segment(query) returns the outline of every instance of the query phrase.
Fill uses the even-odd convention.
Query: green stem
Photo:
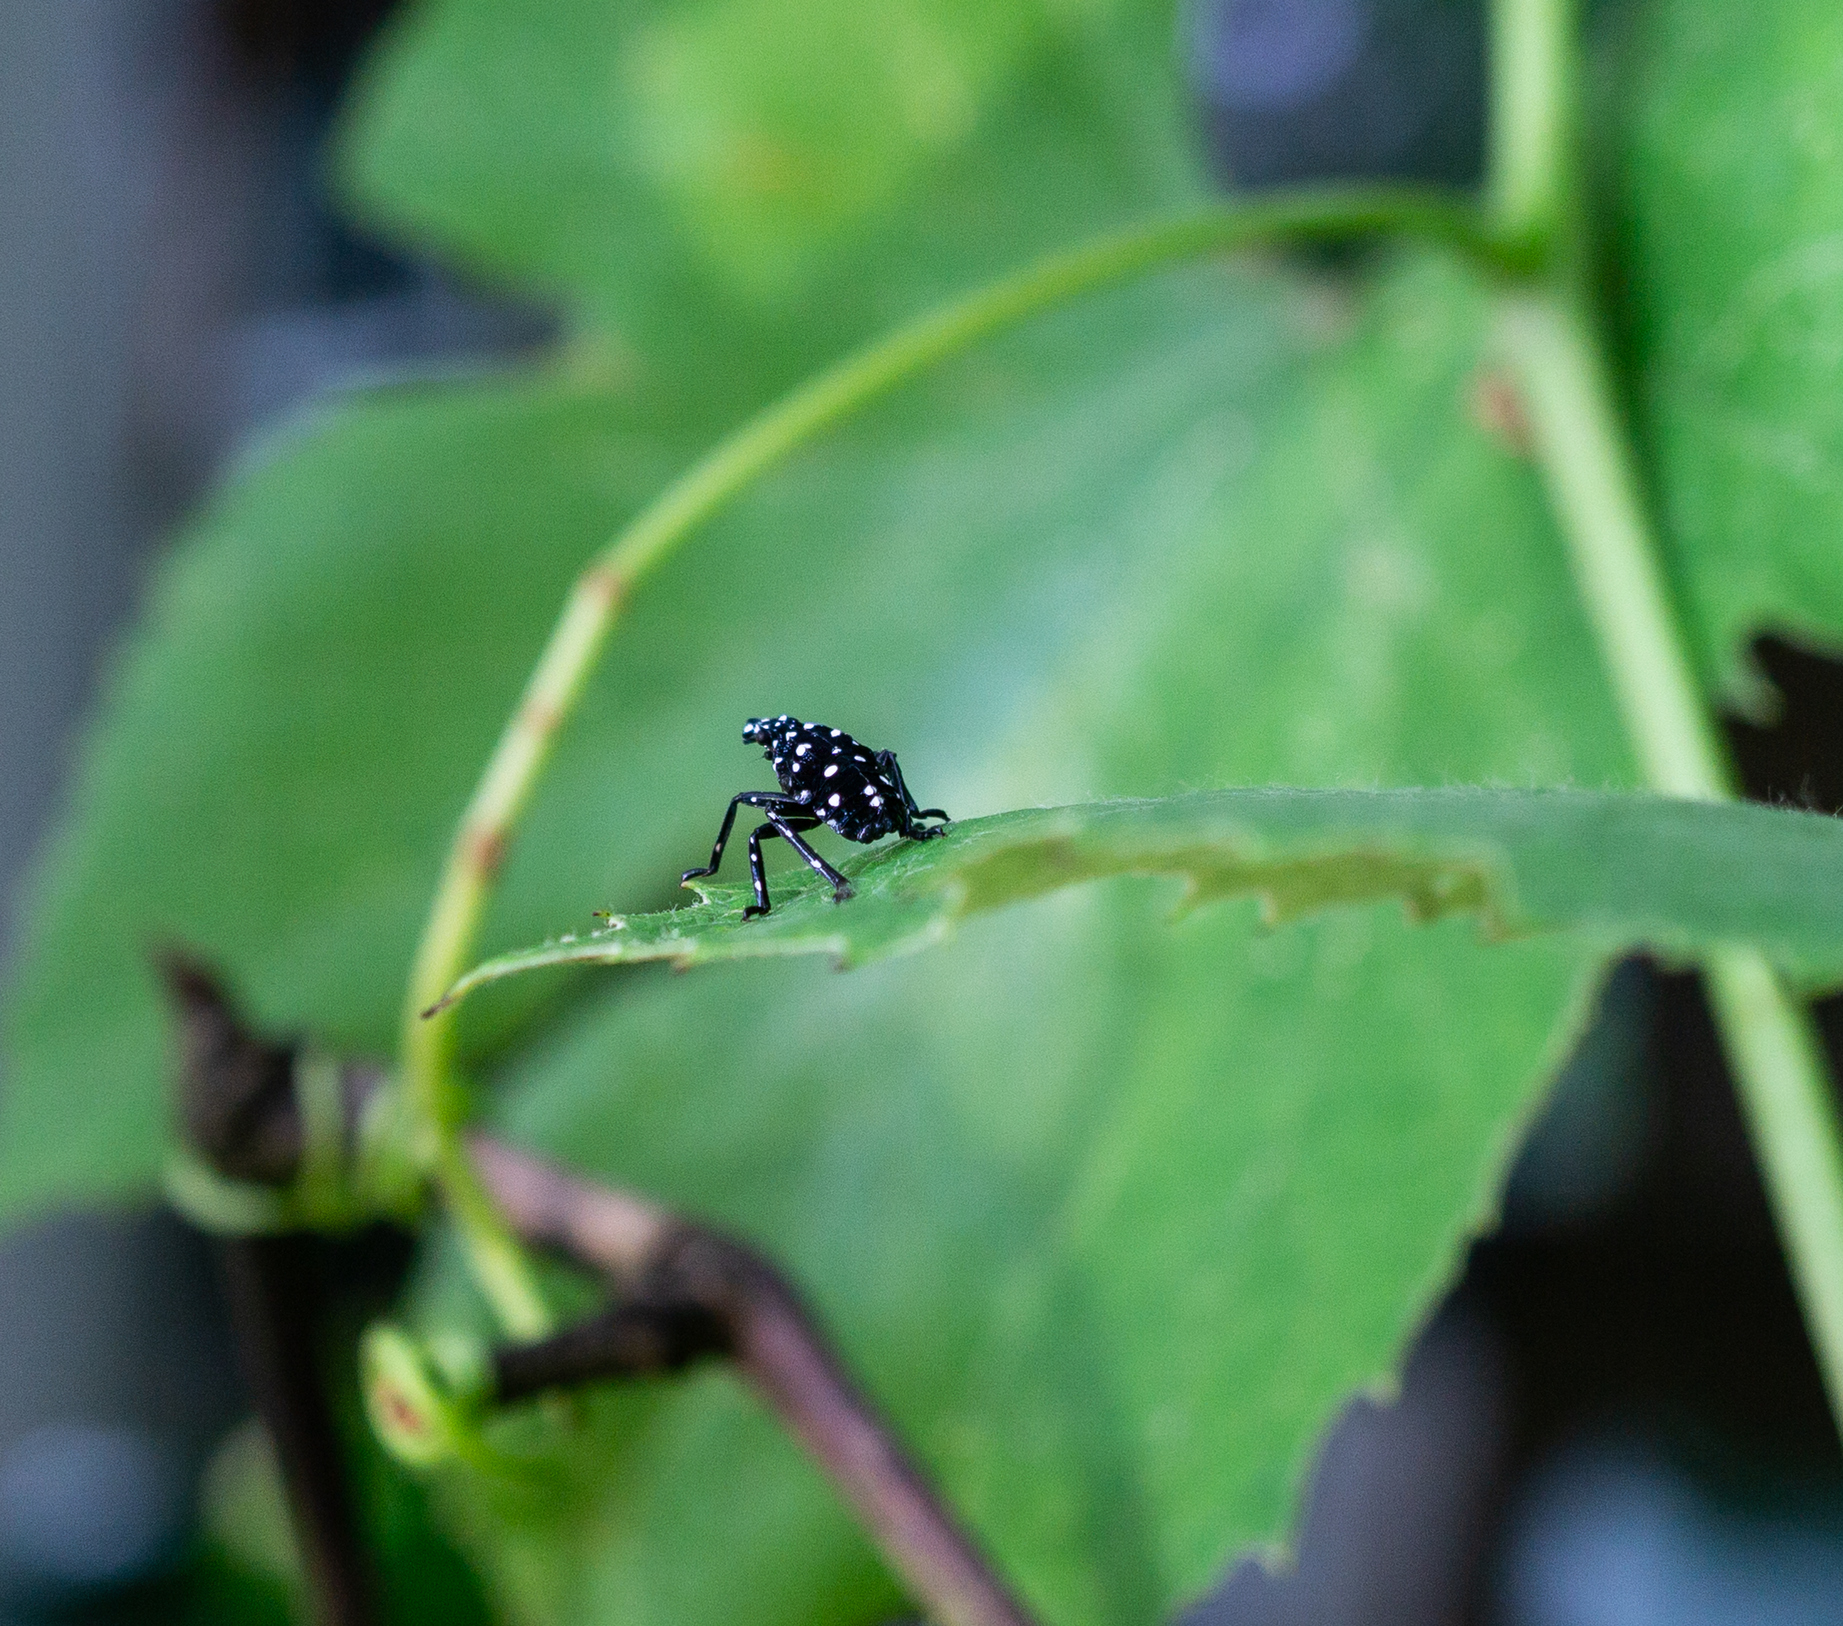
[[[1505,295],[1500,302],[1502,330],[1511,352],[1554,505],[1571,546],[1574,570],[1646,781],[1660,792],[1691,798],[1720,799],[1734,795],[1732,778],[1697,684],[1651,538],[1637,477],[1601,353],[1579,310],[1550,294]]]
[[[1489,207],[1493,225],[1509,252],[1529,267],[1540,262],[1572,214],[1575,168],[1572,135],[1575,123],[1575,0],[1494,0],[1491,13],[1491,71]]]
[[[1083,296],[1161,267],[1241,249],[1395,233],[1448,242],[1495,268],[1507,261],[1471,206],[1448,194],[1391,186],[1350,186],[1233,201],[1122,232],[1031,267],[892,333],[810,380],[721,443],[640,514],[582,575],[463,816],[413,965],[403,1017],[401,1060],[411,1109],[433,1140],[433,1166],[479,1280],[508,1330],[526,1338],[541,1335],[550,1319],[519,1253],[468,1162],[458,1134],[466,1105],[454,1068],[454,1013],[425,1015],[467,967],[497,869],[564,722],[576,704],[620,608],[640,578],[692,532],[799,447],[922,373],[1006,329]]]
[[[1686,651],[1648,523],[1630,445],[1612,397],[1605,362],[1580,304],[1558,294],[1506,294],[1501,302],[1503,334],[1518,373],[1533,437],[1570,550],[1573,568],[1646,781],[1658,791],[1697,799],[1730,799],[1735,782]],[[1833,1410],[1843,1424],[1843,1140],[1829,1077],[1811,1020],[1757,950],[1736,946],[1710,954],[1704,964],[1706,982]]]

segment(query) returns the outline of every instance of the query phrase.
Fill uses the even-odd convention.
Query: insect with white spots
[[[817,874],[832,884],[834,901],[842,902],[854,895],[850,883],[803,839],[803,833],[827,825],[852,842],[871,843],[890,833],[921,841],[943,834],[948,816],[942,809],[919,809],[905,782],[893,751],[871,751],[840,729],[805,723],[785,714],[778,717],[749,719],[743,731],[744,742],[761,745],[782,786],[780,793],[745,791],[731,798],[707,866],[683,872],[681,885],[717,872],[740,805],[761,809],[766,820],[748,836],[748,858],[755,903],[744,910],[745,920],[771,911],[760,842],[779,835]],[[922,825],[924,819],[941,819],[941,825]]]

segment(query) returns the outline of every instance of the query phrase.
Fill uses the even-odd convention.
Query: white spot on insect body
[[[839,806],[841,802],[841,796],[837,793],[833,793],[828,800],[828,805],[835,808]]]
[[[801,756],[809,754],[812,748],[810,743],[802,743],[796,747],[795,754]]]
[[[835,764],[830,764],[823,770],[823,777],[830,778],[836,775],[839,767]]]
[[[835,727],[829,730],[830,737],[835,738],[840,738],[843,732]]]

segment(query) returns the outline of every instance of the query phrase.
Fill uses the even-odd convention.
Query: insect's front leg
[[[715,841],[708,866],[685,871],[681,876],[681,886],[695,879],[716,874],[733,827],[738,807],[744,805],[757,806],[785,800],[774,793],[744,792],[733,797],[728,806]]]
[[[770,822],[759,826],[749,835],[747,850],[751,880],[756,902],[742,911],[744,920],[770,913],[771,905],[767,888],[761,844],[763,836],[783,833],[775,823]]]

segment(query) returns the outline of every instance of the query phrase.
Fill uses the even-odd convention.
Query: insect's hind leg
[[[801,837],[800,830],[817,828],[822,821],[808,818],[794,821],[771,814],[770,818],[776,833],[782,836],[813,870],[832,885],[835,903],[846,901],[854,895],[854,890],[849,881]]]
[[[907,816],[906,827],[901,833],[910,839],[926,839],[944,833],[943,828],[922,828],[916,821],[929,818],[939,819],[945,824],[951,817],[942,809],[919,809],[906,783],[894,751],[885,750],[876,754],[877,765],[894,781]]]
[[[911,801],[905,808],[906,826],[900,833],[908,839],[925,840],[946,834],[950,820],[945,811],[938,809],[916,809]],[[933,825],[924,825],[917,821],[928,818],[939,819],[940,823]]]

